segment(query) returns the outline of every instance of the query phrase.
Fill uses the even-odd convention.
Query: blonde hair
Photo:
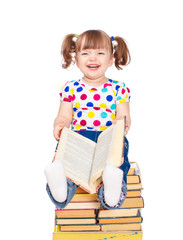
[[[131,59],[129,51],[126,43],[124,39],[118,36],[111,39],[104,31],[100,30],[88,30],[79,35],[77,38],[76,37],[76,34],[70,34],[66,35],[63,41],[61,49],[61,54],[63,57],[64,62],[61,66],[66,69],[70,66],[73,61],[74,64],[73,57],[73,53],[77,54],[79,51],[87,49],[96,49],[105,48],[109,50],[114,56],[115,62],[114,60],[115,65],[118,70],[120,70],[123,68],[120,66],[124,66],[130,63]],[[115,40],[117,43],[114,47],[111,40]],[[77,39],[75,41],[74,38],[75,38]]]

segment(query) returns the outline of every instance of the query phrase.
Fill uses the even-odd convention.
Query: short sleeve
[[[60,101],[62,101],[71,102],[73,97],[71,93],[71,88],[69,82],[66,82],[61,88],[59,93],[60,97]]]
[[[130,89],[124,85],[126,84],[124,83],[118,83],[116,87],[118,89],[117,91],[116,100],[116,104],[122,103],[125,102],[130,102],[130,97],[131,97],[130,93]]]

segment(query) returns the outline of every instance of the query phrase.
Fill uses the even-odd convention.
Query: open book
[[[102,181],[102,174],[106,164],[110,163],[117,167],[121,166],[123,162],[124,139],[125,135],[125,118],[121,120],[117,120],[115,124],[112,125],[105,130],[99,135],[97,143],[73,131],[66,127],[63,128],[59,142],[57,148],[55,155],[54,160],[60,160],[64,165],[66,177],[74,182],[89,193],[96,193],[97,190]]]

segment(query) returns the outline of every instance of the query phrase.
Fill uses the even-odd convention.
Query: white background
[[[61,85],[68,80],[76,79],[82,76],[75,66],[70,71],[61,69],[60,46],[64,36],[69,33],[75,33],[79,34],[88,29],[102,29],[110,35],[124,37],[128,43],[132,59],[131,64],[122,71],[117,71],[113,65],[105,75],[116,80],[124,81],[131,90],[131,109],[132,125],[128,137],[130,144],[129,161],[137,161],[141,169],[145,207],[143,211],[144,223],[143,221],[144,240],[165,239],[181,239],[182,222],[178,219],[182,214],[181,194],[182,184],[182,124],[183,120],[182,109],[182,82],[183,78],[182,69],[183,44],[182,25],[182,2],[177,0],[172,1],[154,0],[125,1],[121,0],[105,1],[94,0],[90,1],[83,0],[71,1],[43,1],[39,0],[25,1],[21,0],[13,1],[1,1],[0,10],[1,37],[0,42],[0,86],[1,122],[0,126],[1,148],[0,188],[1,192],[0,204],[1,230],[0,234],[4,235],[2,239],[38,239],[51,240],[54,226],[54,207],[47,195],[45,189],[46,180],[43,172],[45,167],[51,162],[54,152],[56,141],[52,136],[53,121],[56,116],[59,104],[59,98],[58,93]]]

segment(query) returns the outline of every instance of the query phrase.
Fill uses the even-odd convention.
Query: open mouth
[[[99,68],[101,66],[99,65],[87,65],[88,68],[92,70],[95,70]]]

